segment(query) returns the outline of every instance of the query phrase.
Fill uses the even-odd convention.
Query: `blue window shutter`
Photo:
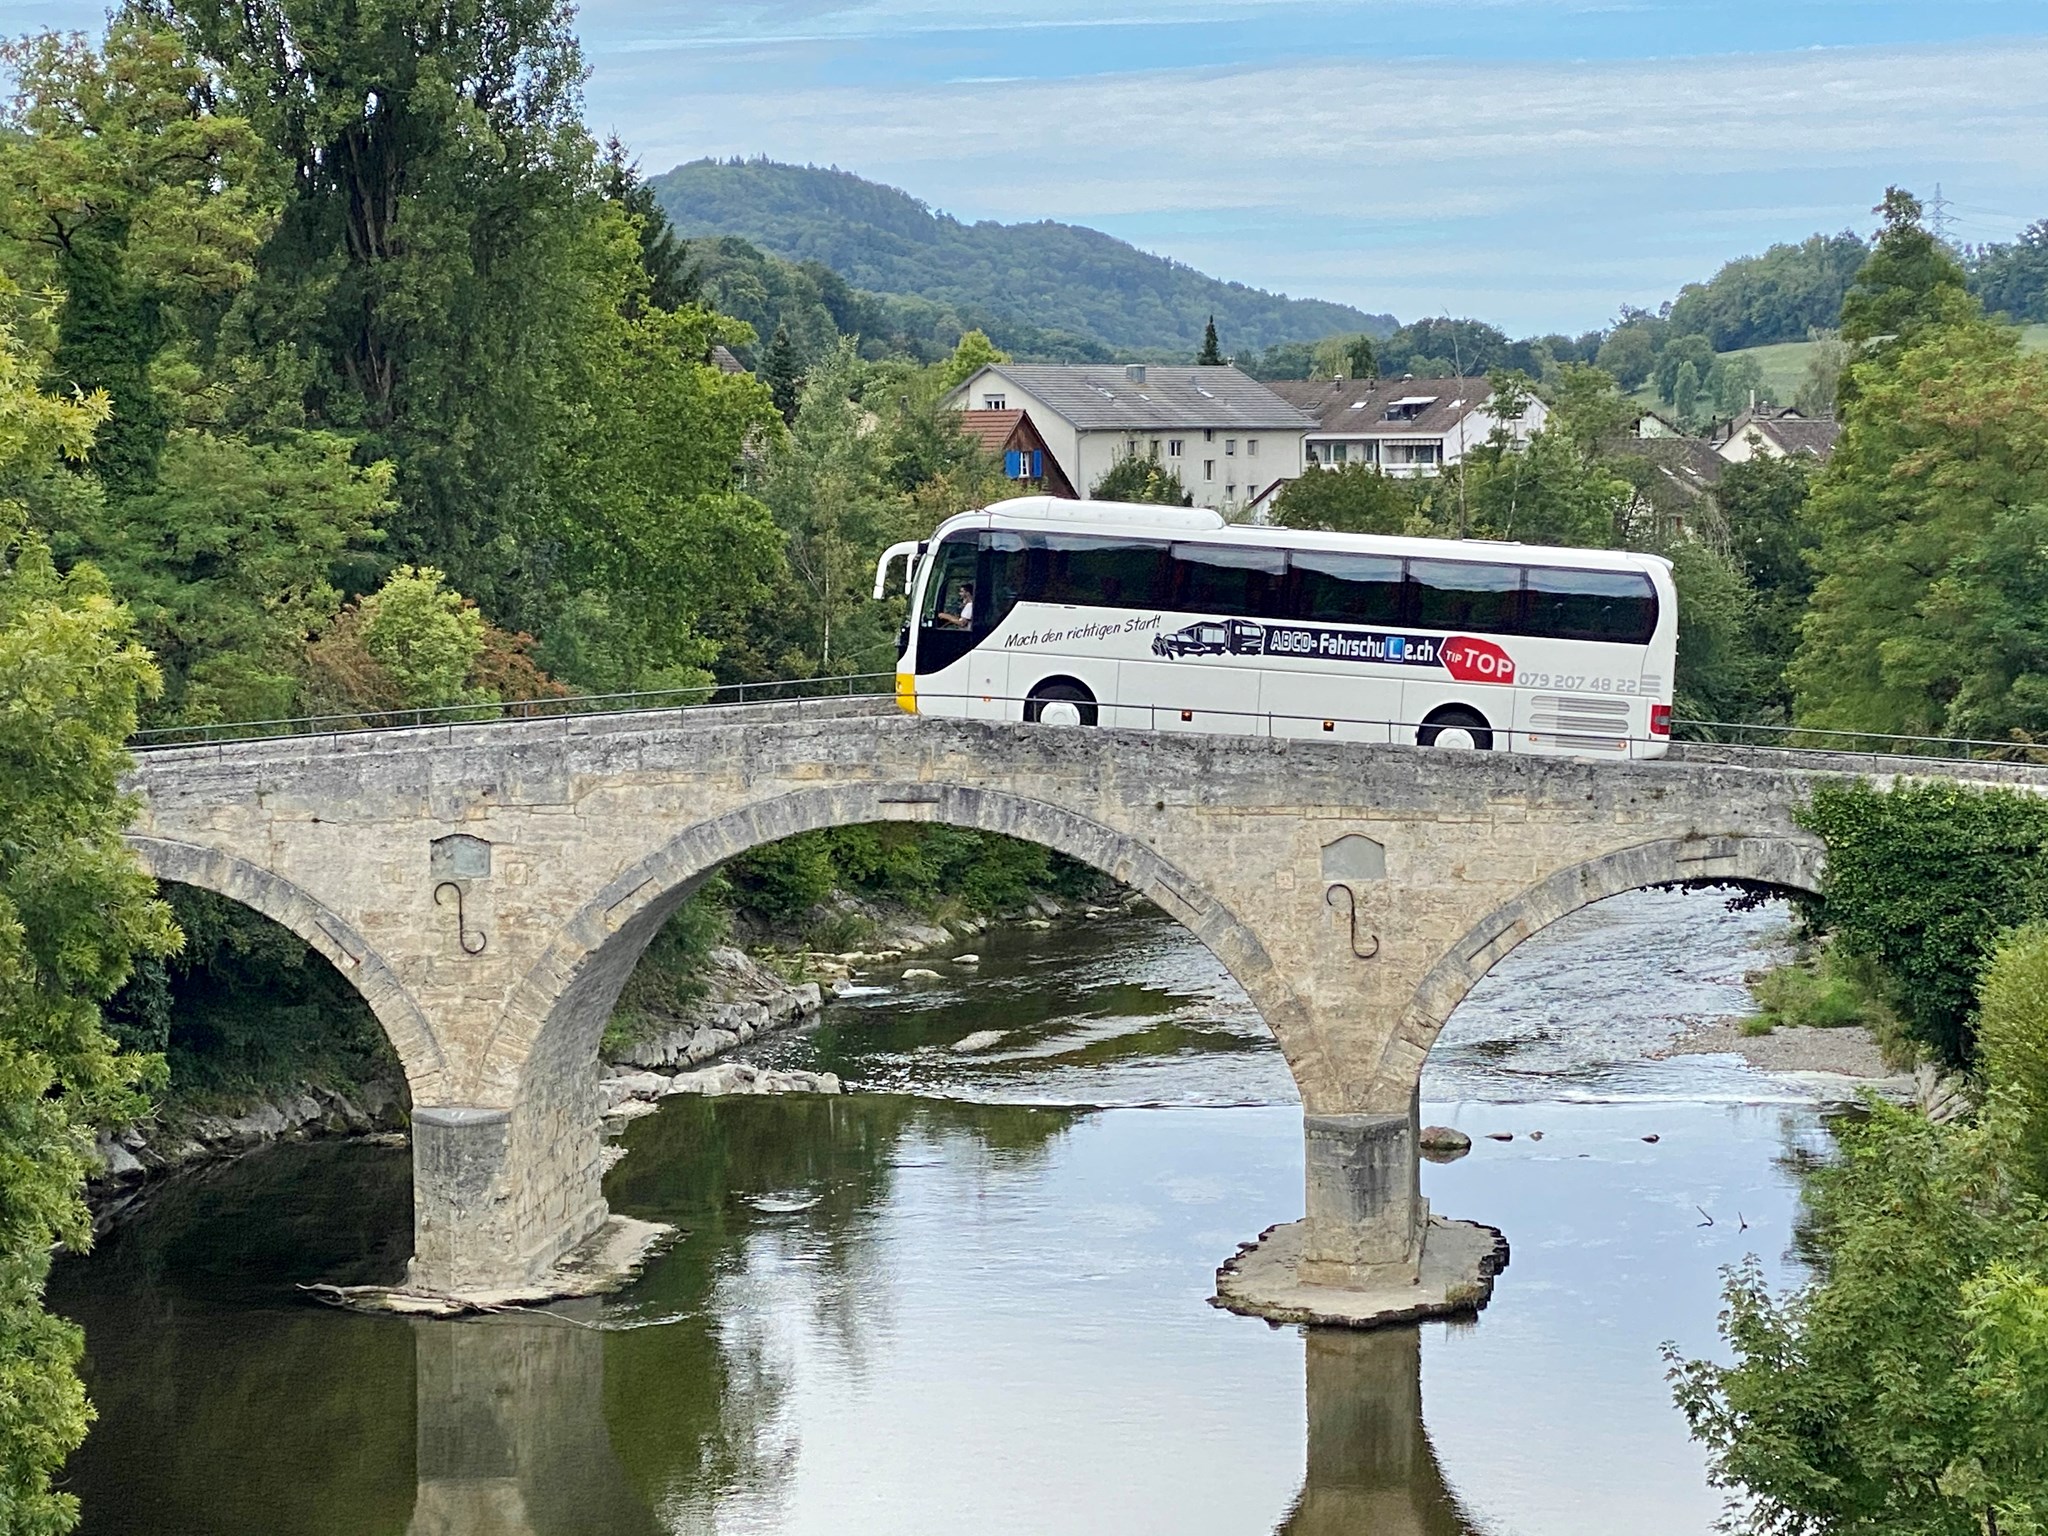
[[[1020,465],[1021,455],[1019,450],[1006,450],[1004,462],[1004,470],[1006,477],[1013,479],[1020,478]]]
[[[1031,469],[1030,478],[1035,480],[1042,478],[1042,451],[1034,449],[1031,453]]]

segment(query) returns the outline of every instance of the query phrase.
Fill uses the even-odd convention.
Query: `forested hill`
[[[1081,333],[1121,350],[1194,354],[1212,313],[1225,351],[1243,354],[1282,341],[1309,341],[1340,333],[1391,334],[1396,319],[1321,300],[1295,299],[1219,280],[1095,230],[1051,221],[1021,224],[961,223],[902,192],[842,171],[769,162],[698,160],[650,180],[669,218],[685,236],[735,235],[793,261],[819,261],[860,290],[928,299],[990,323],[991,334],[1018,327]]]

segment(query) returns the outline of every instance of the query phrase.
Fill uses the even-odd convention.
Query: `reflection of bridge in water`
[[[635,1536],[668,1530],[630,1479],[612,1443],[604,1414],[606,1334],[543,1314],[468,1322],[415,1324],[418,1488],[407,1536]],[[1307,1460],[1302,1488],[1276,1529],[1282,1536],[1468,1536],[1473,1528],[1444,1482],[1421,1415],[1420,1334],[1407,1327],[1374,1332],[1308,1329],[1306,1341]]]
[[[1243,986],[1277,1039],[1304,1100],[1307,1173],[1301,1279],[1333,1286],[1413,1281],[1429,1220],[1416,1175],[1416,1094],[1424,1059],[1449,1012],[1486,970],[1537,930],[1584,904],[1644,885],[1715,882],[1811,891],[1821,850],[1793,819],[1817,778],[1874,772],[1867,759],[1693,748],[1657,762],[1610,762],[1385,746],[914,719],[851,703],[582,716],[160,749],[144,754],[133,780],[143,808],[130,840],[156,876],[215,890],[269,915],[321,951],[365,996],[398,1049],[414,1102],[414,1286],[469,1297],[528,1286],[605,1222],[596,1080],[598,1039],[626,977],[671,912],[727,858],[801,831],[880,820],[938,822],[1008,834],[1054,847],[1135,887],[1202,939]],[[2048,782],[2045,771],[2012,763],[1912,763],[1912,769],[1995,782]]]

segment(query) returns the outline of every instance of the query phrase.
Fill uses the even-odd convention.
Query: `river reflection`
[[[1169,927],[1137,922],[1079,936],[1071,968],[1054,941],[989,955],[983,981],[837,1010],[817,1037],[775,1045],[920,1092],[671,1102],[631,1128],[606,1190],[616,1208],[678,1225],[685,1235],[628,1291],[531,1315],[442,1324],[363,1318],[309,1304],[298,1281],[394,1277],[405,1249],[410,1196],[404,1152],[360,1146],[288,1146],[168,1187],[89,1258],[59,1265],[52,1301],[87,1326],[87,1377],[102,1419],[69,1471],[90,1533],[506,1533],[1183,1532],[1707,1532],[1719,1508],[1663,1386],[1657,1343],[1710,1346],[1719,1266],[1756,1250],[1782,1275],[1798,1206],[1788,1159],[1816,1143],[1813,1109],[1698,1102],[1577,1104],[1468,1090],[1431,1116],[1518,1135],[1424,1176],[1437,1207],[1503,1225],[1517,1245],[1494,1305],[1476,1325],[1357,1335],[1278,1330],[1206,1306],[1215,1263],[1239,1241],[1300,1208],[1300,1130],[1269,1042],[1245,1026],[1214,963]],[[1523,1073],[1533,1053],[1557,1055],[1564,1085],[1615,1082],[1628,1044],[1586,1045],[1529,1016],[1563,1008],[1557,962],[1498,1006],[1504,1052],[1467,1024],[1451,1055],[1469,1090],[1491,1060]],[[1655,1007],[1709,1006],[1746,959],[1699,967],[1680,955],[1661,982]],[[1717,920],[1654,905],[1621,923],[1621,952],[1639,964],[1644,921],[1704,932]],[[961,1060],[947,1043],[988,1026],[1013,1032],[993,1061]],[[1047,1102],[1083,1082],[1112,1102],[1183,1105],[1102,1109]],[[1616,929],[1591,925],[1577,940],[1587,961],[1614,954]],[[1615,1030],[1643,1033],[1641,997]]]

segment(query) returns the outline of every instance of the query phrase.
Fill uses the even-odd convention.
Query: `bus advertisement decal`
[[[1511,656],[1496,643],[1480,638],[1353,630],[1291,624],[1262,625],[1239,619],[1201,621],[1153,639],[1154,653],[1169,658],[1209,655],[1270,655],[1391,665],[1440,667],[1462,682],[1511,685],[1516,671]]]

